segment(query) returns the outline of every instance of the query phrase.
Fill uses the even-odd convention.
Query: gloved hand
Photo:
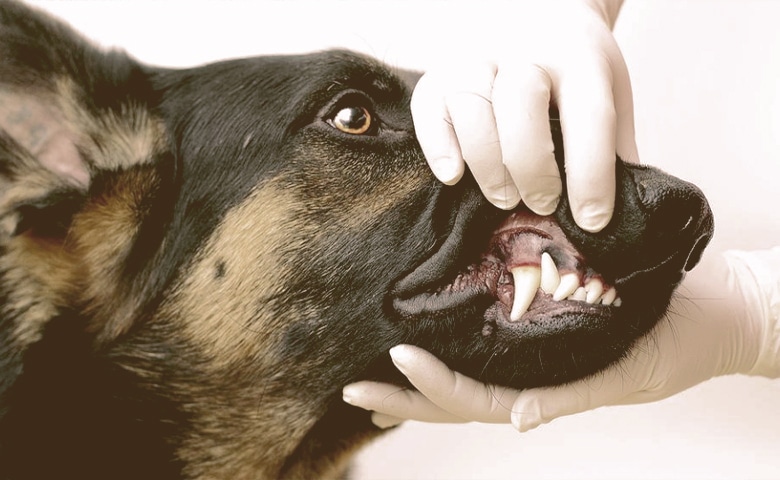
[[[459,65],[427,72],[414,89],[411,106],[417,137],[432,170],[439,180],[450,185],[459,181],[467,164],[487,199],[500,208],[511,209],[521,201],[537,214],[548,215],[554,211],[562,191],[560,175],[554,159],[548,111],[551,102],[558,107],[564,142],[569,198],[574,219],[582,229],[593,232],[601,230],[610,220],[614,208],[615,186],[615,152],[625,161],[639,162],[634,135],[632,90],[626,65],[611,30],[623,0],[579,0],[568,2],[552,2],[549,15],[516,18],[522,23],[510,32],[502,32],[485,47],[485,59],[465,60]]]
[[[402,345],[391,350],[393,361],[419,391],[411,391],[392,385],[370,382],[360,382],[344,387],[344,398],[348,403],[373,411],[372,419],[379,427],[388,427],[407,419],[431,422],[468,422],[511,423],[522,432],[559,417],[609,405],[643,403],[662,399],[716,376],[738,373],[780,377],[780,246],[771,250],[707,255],[685,280],[668,316],[646,337],[637,344],[628,357],[618,364],[589,378],[559,387],[531,389],[522,392],[480,383],[451,370],[429,353],[416,347]]]

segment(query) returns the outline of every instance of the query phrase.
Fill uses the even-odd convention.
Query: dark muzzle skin
[[[451,368],[480,380],[521,389],[563,383],[595,373],[625,356],[635,341],[647,333],[664,316],[674,292],[688,270],[695,266],[713,234],[713,216],[705,197],[696,186],[649,166],[626,163],[616,160],[617,195],[613,219],[600,233],[582,231],[574,222],[565,193],[555,213],[549,217],[537,217],[521,206],[509,213],[500,211],[484,201],[471,177],[462,182],[450,233],[437,252],[397,283],[391,295],[396,322],[407,329],[407,342],[426,348],[446,362]],[[561,271],[575,272],[584,280],[595,276],[606,286],[615,288],[621,298],[616,304],[602,305],[569,300],[555,301],[540,289],[520,321],[508,318],[513,287],[510,268],[523,264],[539,265],[538,257],[545,251],[552,256]],[[552,121],[557,160],[563,170],[563,150],[558,121]],[[506,245],[496,250],[495,243]]]
[[[180,70],[145,66],[120,52],[99,50],[58,21],[15,1],[0,1],[0,99],[10,114],[0,115],[0,224],[0,298],[0,479],[237,478],[342,478],[350,455],[378,432],[366,412],[342,402],[341,387],[362,378],[398,379],[386,350],[404,341],[424,347],[461,372],[484,381],[521,388],[565,382],[599,370],[619,358],[662,317],[682,273],[694,265],[712,233],[712,218],[703,195],[694,187],[652,168],[618,163],[618,204],[612,224],[598,234],[585,233],[572,222],[565,196],[554,216],[538,218],[521,209],[504,212],[487,203],[471,177],[450,188],[434,180],[416,140],[409,106],[412,87],[376,60],[344,51],[236,59]],[[563,270],[599,279],[619,292],[622,303],[590,304],[538,294],[516,322],[508,311],[518,297],[509,269],[532,266],[544,252]],[[50,134],[40,151],[10,118],[31,111]],[[559,127],[552,122],[558,160],[564,166]],[[398,72],[412,83],[416,75]]]

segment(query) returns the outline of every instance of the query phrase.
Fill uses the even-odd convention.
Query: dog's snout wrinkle
[[[410,273],[396,283],[393,289],[394,294],[400,297],[410,297],[428,288],[440,279],[448,274],[455,274],[453,270],[466,249],[464,242],[465,234],[484,202],[478,193],[469,189],[465,191],[464,195],[458,207],[448,235],[437,250]]]

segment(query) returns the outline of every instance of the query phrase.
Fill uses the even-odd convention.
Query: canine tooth
[[[603,292],[604,288],[603,283],[597,278],[592,278],[585,284],[585,288],[587,292],[586,301],[588,303],[594,304],[597,303]]]
[[[578,287],[575,291],[569,298],[569,300],[581,301],[585,301],[587,296],[587,292],[584,287]]]
[[[567,298],[575,292],[580,285],[579,276],[575,273],[568,273],[560,276],[560,282],[553,295],[553,300],[559,301]]]
[[[615,301],[617,296],[617,292],[615,288],[614,287],[610,287],[604,294],[602,298],[601,303],[604,305],[610,305]]]
[[[546,251],[541,256],[541,282],[540,286],[543,291],[548,294],[553,294],[561,282],[560,276],[558,272],[557,267],[552,258]]]
[[[618,307],[622,305],[622,301],[618,296],[612,303],[613,306]]]
[[[514,322],[519,321],[523,314],[525,313],[532,302],[540,286],[541,278],[541,269],[536,266],[518,266],[511,270],[514,280],[514,298],[512,308],[510,314],[510,320]]]

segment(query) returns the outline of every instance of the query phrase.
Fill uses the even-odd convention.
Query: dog
[[[634,343],[662,320],[678,283],[697,262],[713,233],[712,213],[702,192],[691,184],[650,167],[617,162],[617,198],[614,219],[601,233],[587,233],[574,223],[564,194],[555,214],[541,218],[520,207],[506,213],[488,204],[471,178],[445,187],[430,174],[414,134],[408,99],[418,74],[392,70],[373,59],[345,51],[238,59],[187,69],[146,67],[122,52],[98,50],[64,23],[16,1],[0,0],[0,357],[0,479],[182,479],[339,478],[348,471],[351,454],[382,432],[372,424],[368,413],[341,402],[342,386],[364,378],[406,384],[389,362],[388,348],[404,342],[430,350],[454,369],[485,382],[519,388],[560,384],[592,374],[623,358]],[[563,162],[559,123],[552,120],[557,160]]]

